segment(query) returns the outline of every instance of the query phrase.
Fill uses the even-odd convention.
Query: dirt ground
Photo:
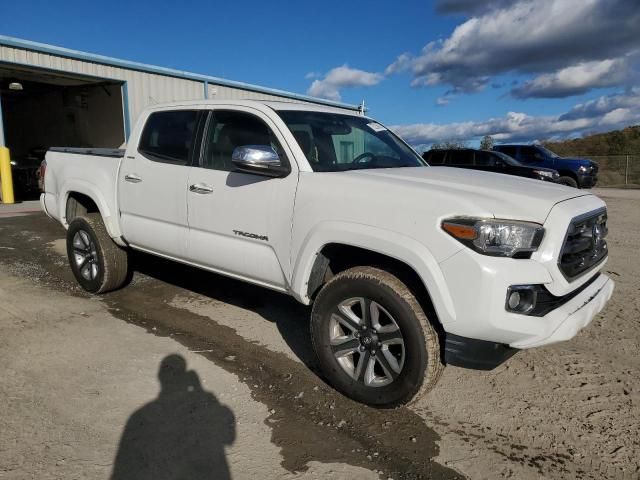
[[[329,388],[319,376],[308,339],[308,309],[283,295],[143,255],[135,255],[135,275],[128,288],[99,297],[89,296],[76,286],[65,259],[62,227],[24,205],[10,209],[0,206],[0,403],[0,478],[132,478],[146,465],[130,452],[142,451],[145,462],[157,466],[152,478],[203,478],[202,471],[213,472],[207,478],[363,478],[518,478],[640,478],[640,355],[638,347],[640,339],[640,191],[593,190],[609,204],[610,258],[604,270],[616,281],[616,292],[604,311],[571,342],[521,352],[493,372],[481,372],[448,367],[436,389],[415,407],[378,411],[352,402]]]

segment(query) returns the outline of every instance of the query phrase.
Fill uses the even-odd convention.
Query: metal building
[[[47,148],[55,146],[100,147],[118,147],[126,141],[133,123],[144,108],[153,104],[169,101],[203,99],[263,99],[331,105],[351,111],[358,107],[229,80],[97,55],[0,35],[0,146],[5,144],[10,148],[15,180],[18,187],[36,186],[33,171],[39,164]]]

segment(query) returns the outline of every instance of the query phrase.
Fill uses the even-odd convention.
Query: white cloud
[[[337,101],[341,99],[340,90],[344,88],[363,87],[367,87],[376,85],[382,81],[384,76],[378,73],[374,73],[351,68],[347,64],[334,68],[327,73],[323,79],[317,79],[313,81],[307,92],[311,96],[319,97]]]
[[[445,96],[441,97],[438,97],[436,100],[436,105],[441,106],[445,106],[449,104],[450,102],[450,98]]]
[[[476,122],[459,122],[447,124],[436,124],[432,123],[395,126],[391,128],[409,143],[415,145],[421,145],[450,140],[459,140],[466,141],[480,138],[485,135],[490,135],[499,141],[530,141],[539,139],[571,137],[587,132],[604,131],[623,127],[640,122],[640,88],[636,88],[625,94],[603,96],[597,100],[576,106],[564,115],[550,116],[533,116],[518,112],[509,112],[504,116]]]
[[[576,65],[563,68],[555,72],[540,75],[518,87],[512,90],[512,94],[519,98],[554,98],[582,94],[594,88],[610,87],[623,84],[630,76],[630,68],[626,58],[618,58],[599,61],[583,62]]]
[[[627,109],[638,112],[640,111],[640,87],[635,87],[625,94],[608,95],[576,105],[568,112],[560,116],[560,120],[571,120],[579,118],[593,118],[604,117],[609,113],[619,109]]]
[[[638,47],[638,25],[640,21],[640,9],[636,0],[522,0],[516,1],[494,0],[480,9],[473,7],[474,2],[467,0],[445,0],[440,2],[441,10],[465,12],[476,15],[459,25],[448,38],[427,44],[419,55],[403,54],[385,70],[389,74],[408,70],[413,74],[413,86],[450,85],[457,91],[474,92],[485,87],[490,77],[509,72],[525,74],[547,74],[560,71],[568,66],[583,67],[590,62],[621,58]],[[544,78],[539,81],[548,81],[553,79]]]
[[[403,53],[391,64],[385,69],[385,75],[389,75],[401,72],[409,69],[411,66],[413,58],[409,53]]]

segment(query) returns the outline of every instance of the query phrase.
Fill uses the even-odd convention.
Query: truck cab
[[[560,174],[559,183],[576,188],[589,188],[595,186],[597,182],[598,164],[592,160],[579,158],[562,157],[540,145],[517,145],[498,145],[493,147],[494,151],[501,152],[512,157],[527,166],[549,168],[557,170]]]

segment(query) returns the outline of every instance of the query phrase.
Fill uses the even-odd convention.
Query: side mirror
[[[239,171],[273,177],[281,177],[285,176],[290,172],[290,168],[282,162],[274,149],[269,145],[248,145],[235,148],[232,154],[232,162]]]

